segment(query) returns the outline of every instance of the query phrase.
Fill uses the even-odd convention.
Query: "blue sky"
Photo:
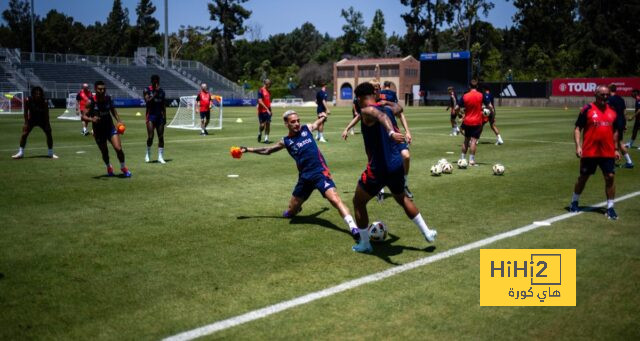
[[[242,5],[253,12],[247,23],[249,26],[259,28],[261,38],[266,38],[270,35],[289,32],[307,21],[313,23],[320,32],[336,37],[342,34],[341,28],[345,21],[340,16],[340,9],[352,6],[363,13],[366,27],[370,25],[376,9],[382,9],[385,15],[387,34],[394,32],[402,35],[407,31],[400,15],[408,10],[398,0],[324,0],[320,1],[298,0],[251,0]],[[109,0],[34,0],[36,13],[42,17],[52,8],[64,13],[85,24],[91,24],[97,21],[105,22],[113,3]],[[169,0],[169,32],[175,32],[181,25],[204,26],[211,25],[207,5],[210,1],[200,0]],[[498,28],[510,27],[515,9],[512,3],[501,0],[494,0],[495,7],[486,19]],[[164,32],[164,0],[152,0],[157,9],[155,15],[161,23],[161,32]],[[134,23],[136,18],[135,9],[139,0],[122,0],[123,6],[129,9],[130,22]],[[8,1],[2,0],[0,4],[0,12],[8,8]]]

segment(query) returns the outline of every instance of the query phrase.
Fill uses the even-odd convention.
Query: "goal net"
[[[62,115],[61,115],[57,117],[58,119],[75,120],[80,120],[80,114],[77,110],[77,103],[76,98],[77,94],[75,93],[70,93],[67,98],[66,101],[66,106],[65,110]]]
[[[173,128],[188,129],[196,130],[201,128],[200,112],[196,102],[196,96],[182,96],[175,115],[174,117],[167,127]],[[212,95],[213,99],[211,109],[210,122],[207,129],[222,129],[223,108],[221,96]]]
[[[24,114],[24,96],[22,92],[0,92],[0,114]]]

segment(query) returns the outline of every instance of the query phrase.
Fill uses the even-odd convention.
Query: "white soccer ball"
[[[453,168],[452,164],[451,164],[447,162],[447,163],[442,166],[442,173],[449,174],[451,174],[453,170]]]
[[[436,176],[437,176],[441,175],[443,168],[442,170],[442,165],[438,164],[434,164],[430,169],[430,171],[431,175]]]
[[[458,167],[461,169],[463,169],[467,168],[468,164],[466,159],[459,159],[457,162]]]
[[[386,226],[383,222],[379,221],[374,221],[368,228],[368,232],[370,240],[370,241],[375,242],[381,242],[385,240],[388,234],[388,230]]]
[[[505,169],[504,165],[500,164],[494,164],[492,168],[494,175],[503,175],[505,171]]]
[[[443,158],[439,160],[437,164],[442,165],[446,164],[448,163],[447,159]]]
[[[490,109],[485,107],[483,110],[483,115],[485,116],[489,116],[491,113]]]

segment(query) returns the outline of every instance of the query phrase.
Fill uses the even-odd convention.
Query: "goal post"
[[[62,115],[61,115],[57,117],[58,119],[75,120],[81,120],[80,113],[78,112],[77,105],[76,96],[78,95],[75,93],[70,93],[67,98],[66,101],[66,106],[65,110]]]
[[[168,125],[167,127],[173,128],[197,130],[201,128],[199,107],[197,109],[196,96],[182,96],[174,117]],[[211,109],[210,121],[207,129],[214,129],[218,130],[222,129],[223,109],[222,96],[212,95],[213,99]]]
[[[24,96],[23,92],[0,92],[0,114],[24,114]]]

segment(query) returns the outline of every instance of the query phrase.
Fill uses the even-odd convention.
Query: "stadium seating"
[[[82,83],[89,83],[93,88],[93,83],[97,80],[103,80],[108,89],[118,89],[118,86],[106,79],[92,68],[94,67],[85,65],[54,63],[41,63],[23,62],[19,65],[21,69],[32,69],[34,74],[43,82],[51,82],[71,84],[77,84],[77,88],[79,89]]]
[[[170,72],[156,67],[126,66],[120,66],[110,65],[106,68],[114,72],[138,91],[141,93],[143,88],[150,85],[150,79],[151,75],[156,74],[160,77],[160,83],[162,88],[166,91],[180,91],[190,93],[197,91],[197,86],[192,83],[188,83]]]

